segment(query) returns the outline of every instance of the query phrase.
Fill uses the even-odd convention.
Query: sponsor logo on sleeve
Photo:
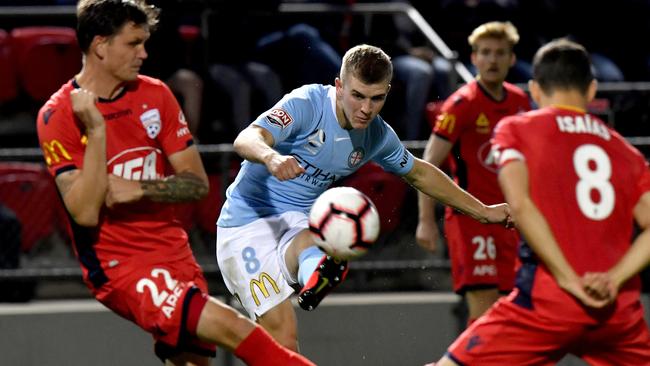
[[[152,109],[147,111],[140,115],[140,120],[146,131],[149,138],[153,139],[157,137],[161,130],[161,118],[160,113],[158,109]]]
[[[284,110],[279,108],[275,108],[270,111],[266,116],[267,121],[271,124],[279,127],[283,129],[288,126],[294,121],[291,115]]]
[[[59,163],[63,159],[70,161],[73,159],[61,143],[56,139],[42,143],[42,148],[47,165],[50,166],[54,163],[54,164]]]
[[[187,121],[185,116],[181,109],[179,112],[178,120],[181,125],[187,125]]]
[[[446,130],[450,135],[453,131],[455,126],[456,119],[455,115],[444,112],[438,116],[436,123],[436,128],[440,130]]]

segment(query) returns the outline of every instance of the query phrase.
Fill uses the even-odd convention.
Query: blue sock
[[[298,260],[299,262],[298,277],[298,281],[300,286],[304,286],[309,279],[312,274],[316,269],[320,261],[325,254],[324,252],[320,250],[317,246],[312,246],[300,252]]]

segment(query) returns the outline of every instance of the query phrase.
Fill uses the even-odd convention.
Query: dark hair
[[[342,80],[350,73],[364,83],[369,84],[373,84],[385,81],[391,82],[393,70],[392,63],[389,56],[382,50],[378,47],[367,45],[358,45],[347,51],[343,58],[342,67],[340,76]]]
[[[583,46],[575,42],[563,38],[552,41],[540,48],[535,55],[533,62],[533,78],[540,86],[544,93],[550,94],[557,89],[568,90],[575,89],[582,93],[586,93],[594,77],[592,73],[589,54]]]
[[[146,4],[145,0],[80,0],[77,6],[77,37],[81,50],[86,53],[95,36],[102,36],[109,37],[117,34],[122,27],[128,22],[132,22],[138,25],[147,25],[152,31],[158,22],[159,9],[151,5]]]

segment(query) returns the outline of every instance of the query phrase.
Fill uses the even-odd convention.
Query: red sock
[[[304,357],[283,347],[278,343],[264,330],[258,325],[249,336],[243,340],[235,350],[235,355],[241,359],[249,366],[317,366]]]

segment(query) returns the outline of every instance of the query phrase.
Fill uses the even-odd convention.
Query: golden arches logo
[[[67,160],[71,162],[72,158],[64,147],[57,139],[42,143],[42,148],[46,162],[49,167],[53,163],[59,163],[61,160],[60,156]]]
[[[441,113],[437,118],[436,127],[441,130],[446,130],[449,132],[447,133],[452,133],[454,129],[456,120],[456,116],[452,114],[445,113]]]
[[[280,290],[277,284],[271,276],[264,272],[262,272],[259,277],[259,280],[253,278],[250,282],[250,290],[256,305],[259,306],[260,302],[256,292],[255,287],[261,292],[264,298],[268,298],[270,296],[265,280],[270,284],[276,294],[280,294]]]

